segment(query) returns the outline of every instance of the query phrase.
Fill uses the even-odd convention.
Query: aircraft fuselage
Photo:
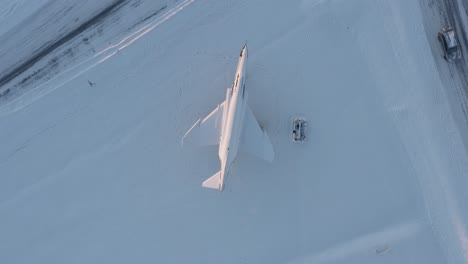
[[[241,51],[232,87],[228,88],[226,92],[226,99],[221,103],[209,114],[203,118],[199,118],[185,134],[182,140],[182,144],[195,144],[199,146],[218,146],[218,155],[221,165],[220,170],[202,182],[202,187],[222,191],[225,184],[225,177],[228,173],[240,150],[251,155],[269,162],[272,162],[274,158],[274,150],[270,140],[266,132],[261,127],[247,103],[248,95],[245,85],[246,79],[246,67],[248,55],[247,48],[245,44]]]
[[[218,155],[221,165],[221,184],[220,189],[223,190],[224,177],[229,171],[230,166],[237,156],[238,151],[241,139],[244,120],[246,110],[247,94],[245,90],[245,85],[247,54],[247,46],[245,45],[241,51],[233,85],[233,87],[228,90],[226,96],[227,111],[224,112],[225,118],[223,118],[224,122],[220,140],[219,151]]]

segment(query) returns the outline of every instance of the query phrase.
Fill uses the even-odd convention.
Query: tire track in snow
[[[3,11],[0,15],[1,18],[5,18],[4,17],[8,16],[15,11],[18,5],[18,3],[16,2],[12,2],[14,3],[10,3],[9,7],[4,10]]]
[[[368,254],[370,251],[376,255],[381,255],[391,251],[391,245],[407,239],[420,233],[424,228],[423,222],[413,220],[394,226],[389,227],[379,231],[363,235],[329,248],[319,253],[293,260],[288,264],[302,263],[300,264],[311,263],[333,263],[342,260],[344,260],[354,255],[361,254]]]
[[[139,39],[163,23],[171,18],[190,4],[196,0],[185,0],[180,3],[169,10],[163,15],[152,22],[149,23],[123,39],[118,43],[114,45],[110,46],[99,53],[95,56],[98,56],[105,53],[109,52],[111,53],[98,62],[100,63],[106,60],[116,54],[117,52],[126,48]]]

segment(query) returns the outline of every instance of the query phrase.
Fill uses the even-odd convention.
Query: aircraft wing
[[[220,142],[223,114],[225,106],[225,101],[220,104],[207,116],[203,119],[200,118],[191,128],[187,131],[182,140],[183,145],[187,144],[190,145],[203,146],[218,145]]]
[[[250,108],[251,107],[247,107],[244,119],[244,125],[242,138],[241,143],[240,150],[247,152],[257,157],[272,163],[274,156],[274,152],[273,147],[269,138],[266,132],[262,130],[258,124],[256,119],[253,114]]]

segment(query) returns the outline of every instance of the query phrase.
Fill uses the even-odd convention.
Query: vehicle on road
[[[447,61],[452,62],[456,61],[457,60],[461,57],[461,52],[456,36],[455,31],[450,27],[444,27],[438,34],[438,38],[444,50],[444,57]]]

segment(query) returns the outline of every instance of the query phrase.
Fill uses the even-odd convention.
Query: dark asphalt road
[[[468,0],[419,0],[423,16],[425,33],[433,54],[433,59],[440,75],[440,79],[445,87],[446,93],[450,100],[453,118],[455,119],[464,142],[465,148],[468,152],[468,55]],[[450,26],[455,30],[460,46],[462,53],[462,58],[456,62],[450,63],[443,58],[444,53],[443,48],[437,38],[438,33],[444,26]]]
[[[463,23],[464,19],[466,22],[468,18],[468,0],[442,0],[445,7],[446,8],[445,17],[446,24],[452,26],[456,32],[462,51],[463,56],[461,60],[455,63],[455,64],[464,87],[465,93],[468,94],[468,73],[467,69],[468,61],[468,26]]]

